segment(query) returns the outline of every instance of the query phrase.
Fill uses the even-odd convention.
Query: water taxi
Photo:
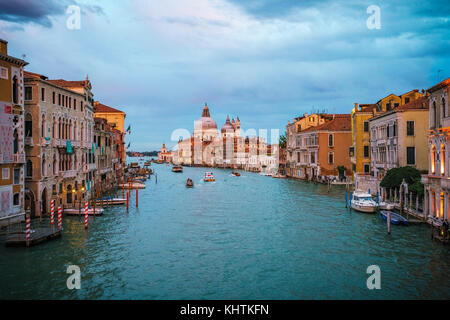
[[[186,187],[191,188],[195,185],[194,184],[192,180],[193,179],[188,178],[186,182]]]
[[[376,202],[375,202],[370,194],[363,192],[359,192],[357,191],[352,194],[351,201],[351,208],[352,208],[357,211],[367,213],[375,213],[377,210],[378,206]]]
[[[205,182],[211,182],[215,181],[215,179],[212,172],[205,172],[204,179]]]
[[[240,176],[240,173],[238,172],[234,172],[234,170],[231,174],[234,176]]]
[[[130,183],[118,184],[118,188],[121,189],[145,189],[146,187],[144,183],[138,182],[134,182]]]
[[[63,213],[66,215],[85,215],[84,207],[82,207],[81,210],[78,208],[65,208],[63,209]],[[88,209],[88,215],[103,215],[104,209],[102,208],[96,207],[94,212],[94,208],[90,207]]]
[[[103,205],[122,205],[126,203],[126,199],[124,198],[118,198],[104,197],[103,200],[99,199],[97,199],[96,204],[98,205],[102,205],[102,201],[103,201]]]
[[[173,166],[172,168],[172,172],[183,172],[183,167],[181,166]]]
[[[284,179],[288,177],[285,175],[279,174],[281,173],[275,173],[277,174],[273,174],[272,176],[273,178],[277,178]]]

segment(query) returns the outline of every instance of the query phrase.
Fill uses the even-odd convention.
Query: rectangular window
[[[62,105],[64,108],[65,104],[65,97],[66,96],[62,95]]]
[[[52,103],[55,104],[56,102],[56,96],[54,90],[52,93]]]
[[[393,128],[393,136],[396,137],[397,135],[397,125],[398,124],[394,123]]]
[[[77,109],[76,104],[77,100],[76,102],[76,99],[74,99],[74,110],[76,110]]]
[[[415,165],[415,147],[407,147],[407,165]]]
[[[10,178],[10,168],[3,168],[2,171],[2,179],[5,180],[9,180]]]
[[[332,147],[334,143],[333,139],[334,140],[333,134],[329,134],[328,141],[328,146],[331,147]]]
[[[414,136],[415,132],[414,134],[415,128],[415,122],[413,121],[407,121],[407,136]]]
[[[15,168],[14,171],[14,184],[16,185],[20,184],[20,170],[19,168]]]
[[[26,86],[25,89],[25,100],[32,100],[32,87],[30,86]]]
[[[8,80],[8,68],[2,67],[0,67],[0,78],[7,80]]]
[[[61,94],[58,94],[58,105],[61,106]]]
[[[369,132],[369,122],[368,121],[364,121],[364,132]]]
[[[45,101],[45,88],[41,88],[41,101]]]
[[[391,126],[387,125],[386,128],[386,135],[389,139],[390,135],[390,130]]]
[[[369,157],[369,146],[365,145],[367,146],[364,146],[364,157],[367,158]]]
[[[394,108],[397,108],[399,105],[399,103],[394,103]]]
[[[410,98],[405,98],[405,104],[409,103],[410,102]]]
[[[328,156],[328,162],[329,164],[333,164],[334,162],[334,153],[332,152],[330,152]]]
[[[391,110],[391,103],[387,103],[386,105],[386,109],[387,111]]]
[[[365,174],[369,174],[370,172],[370,165],[368,164],[364,164],[364,172]]]

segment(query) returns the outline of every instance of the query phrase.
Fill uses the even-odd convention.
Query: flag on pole
[[[126,131],[130,134],[131,134],[131,126],[129,125]]]
[[[131,143],[128,143],[127,148],[129,148]]]

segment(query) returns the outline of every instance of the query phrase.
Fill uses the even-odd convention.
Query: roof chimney
[[[0,54],[7,55],[7,46],[8,42],[2,39],[0,39]]]

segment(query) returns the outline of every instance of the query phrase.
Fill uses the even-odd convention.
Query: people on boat
[[[188,178],[186,182],[186,186],[191,187],[193,186],[193,182],[192,179]]]

